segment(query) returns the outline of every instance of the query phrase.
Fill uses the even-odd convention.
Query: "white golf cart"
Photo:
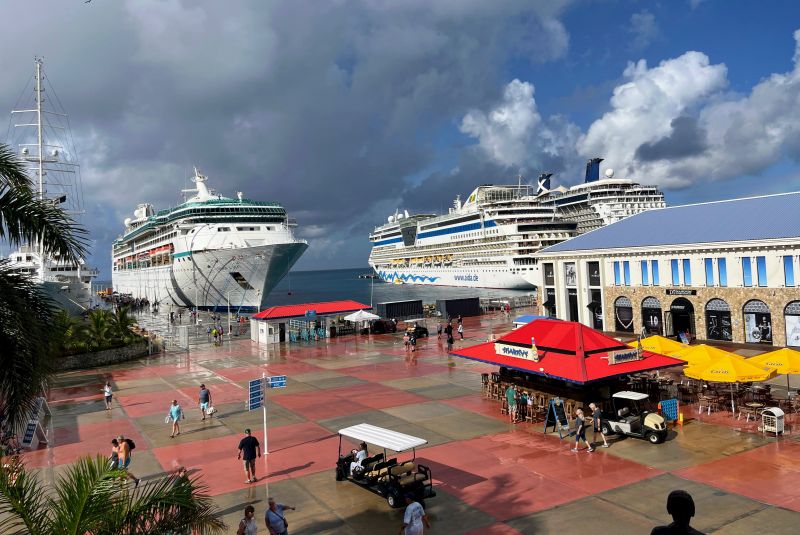
[[[394,508],[404,505],[403,495],[411,493],[420,504],[424,504],[424,498],[435,497],[430,469],[415,462],[415,448],[427,444],[427,440],[364,423],[339,430],[339,455],[336,468],[336,481],[348,480],[386,498],[388,505]],[[355,460],[352,452],[347,455],[342,455],[342,436],[360,442],[365,442],[369,446],[375,446],[384,451],[366,458],[351,471],[351,463]],[[388,451],[399,453],[412,450],[412,458],[400,463],[395,455],[389,458]]]
[[[619,434],[645,439],[654,444],[662,443],[666,438],[667,434],[666,424],[663,417],[657,413],[646,410],[646,402],[649,398],[648,394],[628,391],[623,391],[613,394],[611,402],[614,412],[610,414],[604,413],[601,425],[602,435]]]

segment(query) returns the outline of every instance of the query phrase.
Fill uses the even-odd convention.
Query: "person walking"
[[[257,481],[256,472],[256,459],[261,457],[260,443],[257,438],[253,437],[249,428],[245,428],[245,437],[241,439],[238,448],[239,452],[236,459],[243,459],[245,472],[248,478],[246,483],[253,483]]]
[[[448,334],[447,337],[447,352],[451,352],[453,347],[454,341],[452,334]]]
[[[458,333],[460,337],[461,340],[465,339],[464,338],[463,329],[463,325],[460,321],[458,324]]]
[[[587,447],[586,452],[592,452],[595,450],[593,448],[586,438],[585,434],[585,430],[586,424],[584,418],[584,414],[582,409],[577,409],[576,414],[575,425],[576,435],[575,442],[575,446],[570,450],[573,452],[577,452],[579,443],[581,439],[586,443]]]
[[[288,535],[288,523],[285,518],[285,510],[296,510],[295,507],[280,503],[276,503],[273,497],[268,497],[268,508],[265,514],[265,523],[269,531],[270,535]]]
[[[416,334],[412,332],[410,336],[409,341],[412,354],[416,349],[417,341]]]
[[[134,488],[138,487],[140,480],[128,470],[132,459],[132,450],[136,447],[132,440],[126,439],[123,435],[119,435],[116,440],[117,440],[118,469],[125,471],[126,475],[126,478],[134,480]]]
[[[202,415],[202,420],[205,420],[207,414],[211,418],[213,418],[213,413],[208,411],[208,410],[211,405],[211,395],[209,391],[204,384],[201,384],[199,394],[199,405]]]
[[[119,466],[119,441],[115,438],[111,440],[112,449],[111,447],[111,453],[109,459],[109,464],[111,469],[117,469]]]
[[[240,522],[236,535],[257,535],[258,529],[257,524],[254,518],[255,512],[255,508],[251,505],[247,505],[244,510],[244,518]]]
[[[601,446],[608,449],[609,445],[605,436],[602,432],[602,410],[594,403],[590,403],[589,407],[592,412],[593,424],[593,447],[597,442],[597,438],[598,432],[603,440],[603,445]]]
[[[690,526],[690,521],[695,515],[695,505],[692,497],[686,490],[675,490],[668,495],[667,504],[667,513],[672,516],[673,521],[670,525],[656,527],[651,531],[651,535],[704,535]]]
[[[437,326],[437,339],[441,339],[442,338],[443,328],[442,322],[440,321]]]
[[[102,390],[103,390],[105,401],[106,406],[106,410],[112,410],[112,405],[113,391],[110,382],[106,382]]]
[[[429,521],[422,505],[417,502],[412,494],[406,493],[405,500],[407,505],[403,519],[403,523],[400,529],[399,535],[423,535],[425,526],[431,530],[431,525]]]
[[[172,423],[172,433],[170,438],[174,438],[176,435],[180,435],[180,428],[179,421],[186,418],[181,407],[178,403],[176,399],[173,399],[172,403],[169,409],[168,418]]]
[[[409,331],[406,331],[403,337],[404,349],[408,350],[410,346],[410,336],[408,332]]]
[[[512,383],[507,389],[505,393],[507,403],[508,407],[508,412],[511,423],[515,423],[517,410],[516,399],[516,388]]]

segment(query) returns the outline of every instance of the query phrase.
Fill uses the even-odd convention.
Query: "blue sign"
[[[262,407],[264,401],[263,396],[262,379],[258,379],[249,381],[249,397],[247,403],[247,410],[254,410]]]
[[[287,376],[272,376],[267,378],[267,388],[286,388],[286,382]]]

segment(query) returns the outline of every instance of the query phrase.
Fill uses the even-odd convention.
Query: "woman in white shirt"
[[[367,444],[363,441],[360,446],[360,450],[355,453],[354,461],[350,465],[350,473],[353,474],[354,469],[357,467],[361,467],[363,461],[368,457]]]
[[[103,388],[106,406],[106,410],[111,410],[111,407],[113,395],[112,388],[110,382],[106,382]]]

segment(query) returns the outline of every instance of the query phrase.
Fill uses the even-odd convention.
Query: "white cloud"
[[[646,10],[642,10],[641,12],[632,14],[630,20],[630,31],[634,36],[632,44],[635,49],[643,49],[659,36],[660,31],[654,15]]]

